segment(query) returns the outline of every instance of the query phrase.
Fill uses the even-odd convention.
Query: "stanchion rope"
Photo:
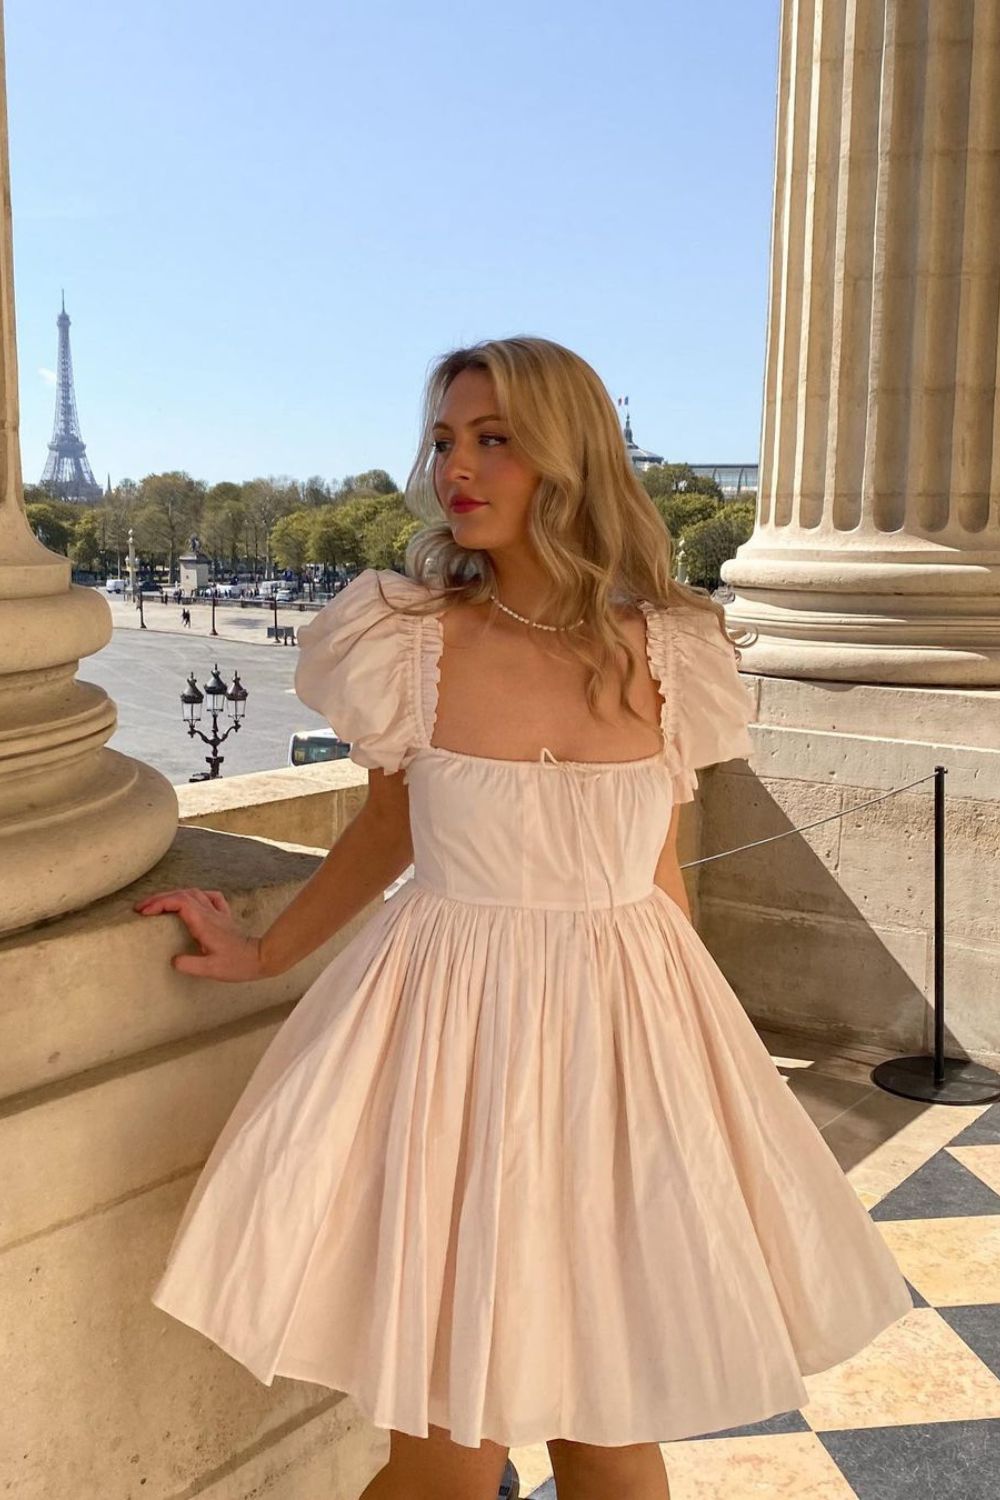
[[[684,869],[720,858],[810,829],[823,823],[850,815],[902,791],[934,779],[935,773],[933,772],[927,776],[919,778],[912,782],[891,789],[851,808],[827,815],[814,821],[740,846],[698,859],[687,862],[680,867]]]

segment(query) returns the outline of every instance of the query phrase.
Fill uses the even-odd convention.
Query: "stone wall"
[[[250,932],[270,922],[315,869],[323,852],[190,826],[178,830],[172,849],[142,880],[76,914],[0,939],[0,1148],[3,1167],[0,1212],[0,1364],[5,1420],[0,1426],[0,1472],[6,1490],[22,1499],[178,1500],[181,1495],[233,1500],[264,1493],[291,1500],[357,1496],[388,1453],[387,1435],[370,1426],[347,1397],[318,1386],[277,1377],[270,1389],[200,1335],[162,1313],[149,1302],[185,1203],[213,1141],[266,1046],[306,988],[373,912],[374,902],[311,957],[278,979],[230,986],[194,979],[171,969],[169,957],[190,945],[177,917],[141,918],[131,907],[143,895],[184,884],[221,888]],[[326,806],[332,824],[347,821],[348,807]]]
[[[697,925],[705,942],[755,1022],[909,1053],[931,1050],[933,1037],[933,780],[861,809],[867,800],[945,767],[944,975],[947,1051],[997,1065],[1000,1047],[1000,692],[994,689],[956,689],[801,681],[745,674],[758,696],[750,770],[740,761],[710,771],[702,786],[702,854],[751,843],[843,812],[846,816],[701,866]]]

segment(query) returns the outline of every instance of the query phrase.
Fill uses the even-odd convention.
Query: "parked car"
[[[121,578],[109,578],[106,579],[105,588],[106,592],[110,594],[120,595],[124,594],[125,586],[125,580]]]
[[[288,764],[294,766],[318,763],[347,758],[350,752],[350,743],[339,738],[331,728],[295,732],[290,738]]]
[[[295,594],[290,588],[283,588],[276,591],[274,597],[277,603],[281,604],[285,604],[294,602]]]

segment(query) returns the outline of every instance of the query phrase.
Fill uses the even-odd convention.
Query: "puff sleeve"
[[[299,654],[294,677],[295,693],[304,704],[323,715],[340,738],[351,743],[350,759],[363,767],[395,772],[405,763],[409,751],[419,742],[412,695],[412,648],[420,617],[396,615],[384,602],[377,587],[380,579],[386,596],[394,604],[408,602],[417,583],[389,569],[365,569],[298,631]]]
[[[654,662],[660,666],[664,733],[673,753],[673,789],[675,802],[692,801],[698,786],[697,769],[750,755],[753,743],[748,729],[756,714],[750,690],[741,678],[734,649],[723,637],[714,613],[699,606],[683,605],[657,610],[650,615]]]

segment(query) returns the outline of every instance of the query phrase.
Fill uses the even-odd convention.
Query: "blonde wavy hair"
[[[637,607],[639,599],[668,610],[689,604],[715,613],[724,643],[741,657],[727,630],[724,611],[707,590],[670,578],[672,539],[655,505],[635,474],[612,399],[592,367],[569,349],[541,337],[517,336],[450,350],[433,363],[424,390],[420,446],[406,483],[405,505],[426,524],[409,542],[404,557],[404,573],[431,591],[429,598],[396,606],[379,590],[388,608],[409,614],[446,612],[460,602],[485,603],[497,586],[490,552],[459,546],[435,489],[433,425],[450,384],[463,370],[485,371],[492,378],[498,409],[522,458],[541,476],[529,510],[528,535],[548,576],[549,588],[538,610],[560,628],[561,639],[590,670],[585,693],[595,717],[608,673],[619,673],[621,707],[641,723],[627,696],[636,671],[627,638],[614,616],[612,604]],[[623,650],[626,665],[623,676],[617,660]],[[578,631],[567,628],[582,618]]]

